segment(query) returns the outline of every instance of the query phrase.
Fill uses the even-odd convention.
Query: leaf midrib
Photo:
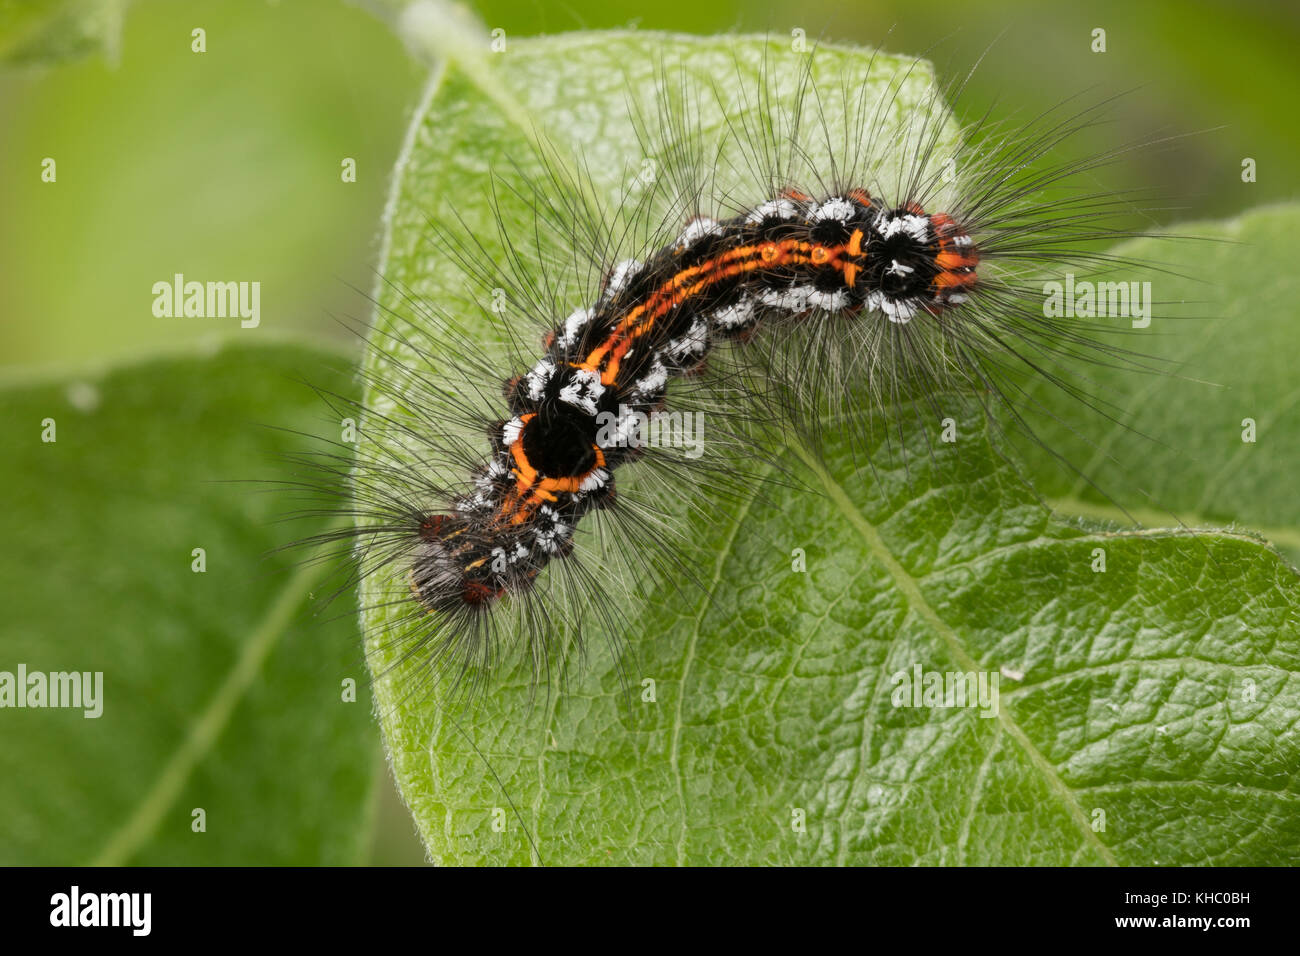
[[[1275,545],[1284,547],[1293,552],[1300,552],[1300,528],[1287,525],[1263,526],[1252,524],[1248,526],[1249,534],[1215,527],[1225,520],[1235,523],[1235,519],[1214,519],[1198,513],[1180,512],[1176,514],[1149,509],[1126,507],[1122,510],[1116,506],[1091,502],[1077,497],[1046,498],[1045,503],[1058,515],[1111,522],[1117,524],[1130,524],[1134,521],[1153,528],[1176,520],[1189,529],[1212,530],[1217,534],[1230,534],[1242,539],[1258,535]]]
[[[309,559],[296,570],[242,648],[226,676],[156,777],[135,811],[111,834],[98,855],[89,862],[89,866],[123,866],[149,841],[164,817],[181,795],[195,768],[215,747],[239,703],[260,672],[267,658],[285,632],[298,607],[327,569],[324,562]],[[342,522],[335,527],[347,527]]]
[[[852,501],[842,487],[818,460],[799,444],[791,443],[790,448],[821,481],[830,499],[860,535],[873,557],[880,562],[912,609],[917,612],[943,641],[959,664],[966,670],[974,671],[980,668],[953,631],[926,599],[916,580],[902,565],[883,541],[875,527]],[[1108,865],[1117,866],[1118,862],[1110,849],[1093,831],[1086,814],[1071,790],[1010,714],[1008,708],[998,708],[997,721],[1019,745],[1050,791],[1057,795],[1085,842],[1090,843]]]

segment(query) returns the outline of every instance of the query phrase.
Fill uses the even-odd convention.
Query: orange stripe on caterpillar
[[[955,273],[946,271],[938,273],[932,281],[933,286],[937,289],[951,288],[957,286],[968,286],[973,285],[978,281],[977,273]]]
[[[516,478],[515,486],[504,499],[497,515],[497,524],[523,524],[536,508],[547,502],[555,502],[559,493],[575,494],[579,492],[584,481],[598,470],[606,466],[606,459],[602,450],[593,443],[594,464],[580,475],[557,477],[543,477],[529,460],[524,445],[524,434],[529,422],[536,419],[535,413],[520,417],[521,426],[517,435],[507,448],[516,466],[512,471]]]
[[[838,265],[837,261],[845,246],[828,247],[803,240],[790,239],[775,242],[771,241],[734,248],[715,258],[676,273],[651,294],[649,301],[631,310],[605,340],[574,367],[601,373],[602,385],[616,385],[619,365],[635,339],[648,333],[657,321],[669,312],[718,282],[761,267],[776,268],[791,265]],[[682,286],[698,276],[703,277],[683,290]],[[854,234],[860,250],[861,230]]]
[[[979,260],[977,256],[960,253],[941,252],[935,258],[936,265],[942,270],[952,270],[966,268],[974,268],[978,266]]]

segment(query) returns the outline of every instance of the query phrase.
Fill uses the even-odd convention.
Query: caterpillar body
[[[663,407],[670,378],[700,371],[715,341],[749,338],[765,315],[847,314],[861,321],[907,322],[964,303],[977,281],[978,252],[969,234],[946,213],[929,214],[914,202],[893,209],[859,187],[818,200],[793,188],[727,221],[695,217],[672,245],[642,262],[627,260],[614,267],[596,304],[574,312],[546,337],[547,351],[531,370],[504,383],[512,417],[492,430],[495,453],[474,477],[474,491],[454,501],[454,514],[425,517],[410,574],[413,594],[431,612],[486,606],[506,593],[526,590],[549,561],[572,553],[574,531],[586,512],[613,502],[616,469],[639,455],[636,426]]]

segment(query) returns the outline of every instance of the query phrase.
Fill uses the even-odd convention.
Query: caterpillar
[[[913,201],[894,209],[858,187],[819,201],[793,188],[730,220],[694,218],[674,243],[643,262],[628,259],[614,267],[595,305],[575,311],[547,336],[547,352],[527,374],[507,379],[504,390],[513,416],[492,433],[495,453],[474,476],[475,491],[452,502],[454,513],[425,518],[410,573],[412,593],[432,613],[484,607],[508,593],[523,593],[549,562],[572,554],[574,529],[588,511],[614,503],[616,470],[642,451],[630,441],[639,419],[662,410],[671,378],[699,372],[716,340],[749,338],[767,313],[803,318],[815,313],[877,316],[900,325],[963,303],[978,284],[978,250],[969,234],[946,213],[928,213]]]
[[[1043,114],[1020,126],[987,120],[959,130],[946,106],[963,88],[929,81],[922,60],[887,64],[829,44],[793,57],[772,42],[738,43],[722,60],[667,38],[653,68],[607,79],[627,97],[626,115],[607,139],[567,145],[539,132],[526,156],[483,149],[494,230],[462,222],[452,197],[423,219],[430,256],[415,265],[455,276],[426,292],[427,275],[388,264],[377,287],[363,401],[342,410],[361,419],[361,445],[327,452],[308,490],[347,495],[353,524],[314,540],[345,544],[353,569],[340,591],[360,583],[368,607],[388,610],[377,639],[417,665],[414,689],[448,679],[445,692],[483,690],[507,644],[523,642],[536,683],[549,672],[557,646],[599,632],[621,654],[624,603],[701,584],[689,529],[761,479],[756,464],[781,472],[764,435],[778,431],[815,450],[828,426],[857,441],[877,428],[898,429],[897,409],[963,401],[983,410],[997,434],[1035,437],[1026,412],[1031,387],[1044,383],[1110,417],[1116,405],[1058,367],[1063,360],[1160,371],[1156,364],[1107,340],[1116,331],[1103,323],[1053,317],[1042,308],[1042,280],[1073,268],[1104,270],[1131,264],[1097,245],[1149,233],[1125,224],[1139,208],[1131,197],[1067,188],[1133,149],[1132,143],[1078,160],[1055,160],[1053,151],[1101,119],[1105,106]],[[708,461],[645,443],[643,426],[668,409],[704,414],[711,424]],[[516,88],[557,82],[523,58],[514,61]],[[648,161],[657,172],[647,183],[635,171]]]

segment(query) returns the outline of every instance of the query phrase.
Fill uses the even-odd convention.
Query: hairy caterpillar
[[[377,638],[418,663],[417,680],[482,690],[504,648],[522,641],[536,678],[548,670],[562,637],[579,645],[592,632],[620,644],[624,603],[699,585],[689,528],[760,479],[754,464],[771,455],[764,433],[792,433],[809,448],[832,426],[854,437],[890,427],[892,410],[966,401],[987,412],[1001,434],[1030,429],[1026,382],[1047,382],[1105,413],[1115,406],[1057,367],[1062,359],[1147,365],[1105,338],[1115,330],[1102,323],[1052,317],[1042,307],[1042,280],[1075,269],[1125,265],[1096,244],[1145,233],[1122,224],[1134,208],[1125,196],[1057,189],[1112,161],[1127,148],[1063,163],[1052,152],[1101,113],[1047,114],[1020,125],[985,121],[961,132],[945,110],[943,90],[916,60],[886,64],[832,46],[796,56],[775,43],[740,43],[724,58],[666,38],[651,73],[608,78],[628,91],[627,114],[602,137],[568,145],[546,132],[528,155],[492,154],[489,118],[484,120],[482,157],[495,220],[492,233],[457,223],[454,196],[428,215],[430,258],[421,267],[459,275],[460,297],[442,283],[437,297],[421,291],[423,276],[389,265],[378,292],[359,453],[345,449],[324,465],[327,476],[349,480],[355,524],[326,537],[350,544],[368,606],[398,608]],[[640,424],[663,408],[701,413],[712,425],[704,461],[637,441]],[[513,64],[517,85],[556,83],[522,59]],[[645,474],[629,494],[622,478]]]
[[[474,476],[475,492],[453,501],[453,514],[424,517],[410,575],[413,594],[429,611],[446,612],[481,608],[506,594],[523,594],[550,560],[569,557],[577,524],[590,509],[612,505],[615,469],[641,453],[633,433],[640,419],[664,407],[669,379],[701,370],[714,341],[749,337],[764,318],[867,313],[904,325],[920,313],[937,319],[945,308],[962,304],[977,287],[979,253],[968,233],[944,213],[928,214],[914,202],[892,209],[857,187],[819,201],[793,189],[729,220],[693,219],[671,247],[655,252],[646,263],[626,259],[615,267],[594,307],[573,312],[547,339],[548,351],[528,373],[505,381],[512,418],[494,432],[495,454]]]

